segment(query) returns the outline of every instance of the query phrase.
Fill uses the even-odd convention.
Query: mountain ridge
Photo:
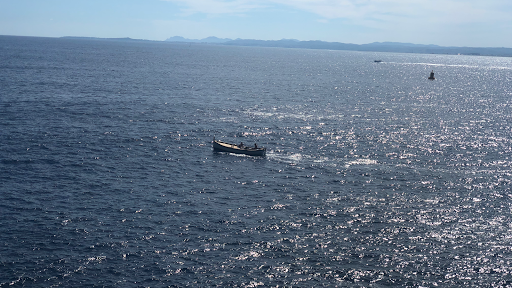
[[[319,49],[338,50],[362,51],[369,52],[386,52],[409,53],[432,54],[463,55],[489,56],[512,57],[512,48],[500,47],[468,47],[446,46],[441,46],[433,44],[421,44],[394,42],[376,42],[365,44],[356,44],[315,40],[302,41],[294,39],[268,40],[219,38],[212,36],[201,39],[189,39],[179,36],[175,36],[164,40],[170,42],[181,42],[228,45],[237,46],[277,47],[284,48]]]

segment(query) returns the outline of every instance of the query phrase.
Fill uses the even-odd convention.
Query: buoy
[[[432,73],[431,71],[430,75],[428,79],[431,80],[435,80],[434,73],[432,69]]]

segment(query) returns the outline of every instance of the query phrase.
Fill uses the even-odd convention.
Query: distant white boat
[[[238,145],[224,142],[217,140],[214,139],[212,143],[213,147],[213,150],[219,152],[225,152],[239,154],[243,154],[251,156],[265,156],[266,154],[266,148],[262,147],[261,148],[256,146],[256,143],[254,147],[246,146],[241,143]]]
[[[430,75],[428,79],[431,80],[435,80],[434,73],[432,69],[432,73],[431,71]]]

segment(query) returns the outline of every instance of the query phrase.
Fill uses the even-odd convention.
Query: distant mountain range
[[[179,36],[175,36],[165,40],[165,41],[176,42],[180,42],[199,43],[216,43],[216,44],[228,42],[234,40],[225,38],[225,39],[214,37],[209,37],[202,39],[189,39]]]
[[[406,43],[390,42],[376,42],[368,44],[350,44],[335,42],[313,41],[301,41],[293,39],[271,40],[231,39],[212,37],[201,39],[188,39],[178,36],[174,36],[164,41],[177,42],[200,43],[240,46],[274,47],[289,48],[319,49],[340,50],[383,52],[414,53],[428,54],[469,55],[494,56],[512,57],[512,48],[495,48],[473,47],[447,47],[435,45],[427,45]]]

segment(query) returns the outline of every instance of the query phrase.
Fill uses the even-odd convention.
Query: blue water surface
[[[160,42],[0,36],[0,287],[454,287],[503,287],[512,285],[512,87],[512,58],[267,48]],[[212,137],[229,142],[263,146],[268,148],[266,158],[212,152]],[[426,80],[432,70],[436,73],[436,81]]]

